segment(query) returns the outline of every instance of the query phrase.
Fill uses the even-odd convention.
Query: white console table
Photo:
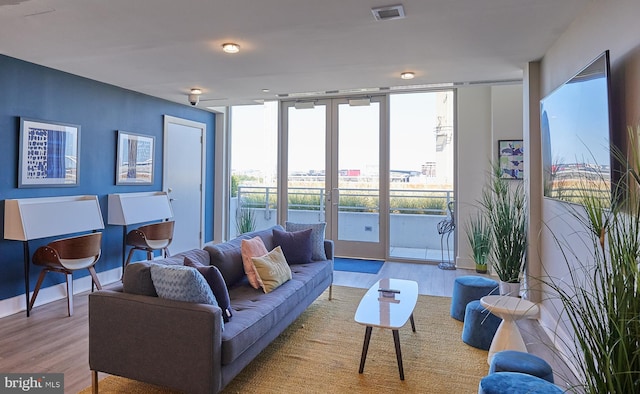
[[[157,191],[155,192],[127,193],[112,194],[108,195],[108,224],[113,225],[119,225],[123,226],[123,245],[122,249],[123,259],[122,263],[123,269],[125,264],[127,227],[128,225],[161,220],[166,220],[173,217],[173,211],[167,192]]]
[[[11,240],[23,241],[25,291],[27,316],[30,315],[29,301],[30,285],[30,262],[29,241],[31,240],[102,229],[105,228],[97,196],[93,195],[78,195],[76,196],[66,196],[19,199],[5,199],[4,239]]]

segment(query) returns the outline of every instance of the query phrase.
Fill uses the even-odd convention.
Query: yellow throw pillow
[[[262,287],[265,293],[269,293],[284,283],[292,278],[292,273],[281,249],[279,245],[266,255],[259,257],[252,257],[252,260],[257,270],[262,282]]]

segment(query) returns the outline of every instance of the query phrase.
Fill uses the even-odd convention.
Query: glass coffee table
[[[373,327],[391,329],[393,335],[400,379],[404,381],[404,375],[398,330],[410,320],[413,332],[416,332],[413,313],[418,297],[418,285],[416,281],[387,278],[381,279],[372,286],[363,297],[358,306],[355,316],[355,322],[366,326],[359,373],[363,373],[368,348]]]

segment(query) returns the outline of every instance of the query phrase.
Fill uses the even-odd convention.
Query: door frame
[[[311,100],[316,105],[326,105],[325,115],[326,139],[325,173],[332,175],[325,178],[325,204],[326,238],[334,241],[337,255],[344,256],[385,260],[388,256],[389,242],[389,186],[385,174],[389,173],[388,153],[389,141],[388,132],[389,128],[388,109],[389,101],[387,95],[374,95],[363,98],[379,103],[379,173],[378,191],[379,195],[379,237],[377,243],[352,241],[338,241],[338,211],[333,209],[332,205],[333,191],[338,185],[338,124],[338,108],[340,104],[348,104],[351,99],[363,99],[362,96],[354,97],[346,97],[326,98]],[[296,101],[280,101],[280,129],[278,145],[278,217],[279,223],[284,223],[288,216],[288,141],[289,125],[288,108],[295,107]]]
[[[204,243],[204,215],[205,209],[204,186],[206,178],[206,124],[186,119],[176,117],[168,115],[163,115],[163,167],[162,190],[168,193],[168,178],[169,174],[168,155],[169,125],[174,124],[199,129],[200,133],[200,160],[201,164],[200,173],[200,183],[199,188],[200,194],[199,215],[199,248],[202,248]]]

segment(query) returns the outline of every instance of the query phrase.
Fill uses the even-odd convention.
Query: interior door
[[[281,146],[286,155],[280,162],[281,186],[279,201],[288,206],[280,212],[286,212],[284,220],[303,222],[327,222],[326,238],[334,240],[336,256],[384,259],[386,250],[386,218],[382,214],[387,204],[380,194],[382,187],[379,174],[386,170],[381,167],[382,131],[384,123],[384,97],[360,99],[331,99],[282,103],[283,130]]]
[[[169,249],[172,254],[196,248],[201,248],[203,243],[202,239],[204,231],[204,192],[203,188],[205,171],[204,160],[204,151],[206,131],[206,124],[173,117],[165,115],[164,120],[164,143],[163,190],[167,192],[172,205],[175,223],[173,240]]]

